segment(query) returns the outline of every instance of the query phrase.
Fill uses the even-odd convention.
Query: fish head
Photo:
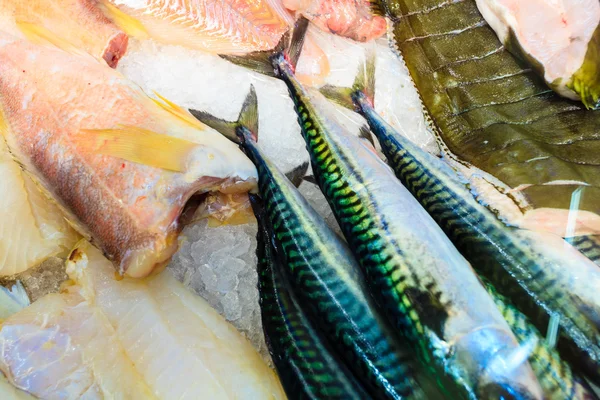
[[[478,397],[485,398],[512,399],[543,399],[543,394],[539,384],[527,361],[536,344],[534,341],[527,341],[519,345],[509,331],[493,326],[489,326],[474,330],[463,336],[453,345],[452,358],[465,369],[461,373],[475,390]]]

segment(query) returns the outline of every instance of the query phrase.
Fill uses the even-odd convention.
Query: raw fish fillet
[[[283,0],[283,4],[287,8],[301,13],[314,24],[324,31],[329,32],[358,41],[364,42],[372,40],[382,36],[386,32],[387,26],[385,18],[378,16],[372,14],[369,0]]]
[[[477,6],[486,20],[509,50],[531,64],[532,68],[542,76],[551,88],[563,96],[577,100],[582,100],[589,109],[598,105],[600,96],[600,2],[593,0],[476,0]]]
[[[178,246],[176,238],[181,228],[179,218],[189,198],[198,192],[217,191],[230,193],[245,192],[255,185],[256,173],[254,166],[235,145],[213,130],[202,125],[189,114],[166,100],[160,101],[149,98],[135,85],[120,74],[87,55],[70,54],[54,47],[39,46],[0,34],[0,105],[4,118],[1,131],[12,154],[39,186],[56,200],[69,220],[81,234],[93,241],[115,265],[120,273],[135,277],[146,276],[156,268],[164,266]]]
[[[33,25],[50,32],[59,38],[70,41],[74,46],[98,58],[104,59],[110,67],[115,67],[127,48],[128,39],[127,35],[108,19],[96,5],[96,0],[0,0],[0,30],[18,36],[24,35],[22,24]]]
[[[285,399],[283,391],[273,371],[269,369],[247,340],[202,299],[190,293],[166,271],[147,279],[115,281],[111,263],[89,244],[82,242],[69,258],[67,272],[75,284],[60,294],[49,294],[3,322],[0,331],[0,368],[17,387],[43,399],[94,399],[111,398],[134,399]]]
[[[123,12],[140,22],[150,37],[166,43],[180,45],[217,54],[240,54],[274,48],[289,27],[292,18],[277,0],[103,0],[97,0],[104,3],[110,1],[109,7],[104,7],[108,15],[112,15],[111,6],[116,6]],[[123,24],[124,29],[129,29]]]
[[[0,200],[0,276],[10,276],[24,271],[36,265],[51,256],[67,252],[78,241],[78,236],[68,224],[57,207],[43,196],[31,181],[10,156],[3,140],[0,140]]]

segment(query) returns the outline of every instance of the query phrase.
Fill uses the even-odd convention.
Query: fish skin
[[[390,196],[397,191],[399,195],[406,190],[397,180],[390,169],[377,157],[375,152],[355,137],[346,133],[342,127],[323,117],[318,109],[328,104],[325,98],[311,95],[295,78],[288,58],[294,60],[294,51],[291,57],[277,52],[269,58],[264,54],[252,54],[245,57],[224,57],[230,61],[263,73],[269,73],[265,59],[269,60],[277,76],[285,82],[295,106],[302,132],[308,147],[317,181],[333,209],[353,252],[362,266],[372,295],[392,325],[408,339],[431,375],[442,388],[446,386],[446,394],[466,398],[473,398],[476,391],[498,396],[513,391],[517,397],[541,398],[541,389],[529,366],[524,361],[512,377],[495,376],[498,370],[486,371],[484,380],[477,382],[485,364],[508,357],[518,350],[518,345],[510,329],[481,285],[470,267],[437,226],[408,192],[405,196]],[[406,253],[401,255],[397,248],[400,243],[412,258],[409,262],[427,266],[423,261],[434,259],[439,252],[446,253],[454,267],[463,268],[462,281],[454,286],[450,283],[458,274],[448,274],[441,280],[429,277],[422,270],[408,267]],[[419,220],[427,222],[424,230],[417,221],[399,223],[395,214],[389,219],[388,211],[396,206],[398,198],[413,205],[403,204],[412,212],[400,214],[406,217],[416,215]],[[474,369],[461,375],[460,366],[467,366],[456,359],[461,356]],[[302,32],[295,30],[291,48],[296,48]],[[461,315],[460,311],[465,302],[469,303],[469,313],[478,315]],[[440,330],[447,329],[446,336],[458,335],[459,341],[439,336]],[[445,358],[449,353],[444,339],[448,339],[453,359]],[[390,229],[397,229],[399,240],[388,233]],[[422,248],[421,239],[436,245]],[[412,227],[419,226],[418,230],[404,231],[405,226]],[[471,290],[469,298],[459,298]],[[449,302],[461,302],[460,308]],[[490,354],[494,354],[498,357],[491,361]],[[457,323],[450,325],[444,319]],[[510,387],[503,384],[507,381],[511,382]],[[433,262],[436,267],[447,268]],[[449,309],[456,313],[450,317]],[[372,192],[377,192],[375,201]],[[505,347],[503,353],[498,347]]]
[[[270,0],[226,0],[222,1],[198,0],[99,0],[109,2],[125,13],[142,23],[149,36],[155,39],[166,43],[180,45],[217,54],[243,54],[248,52],[273,49],[289,27],[292,18],[282,7]]]
[[[419,148],[386,123],[374,109],[372,101],[362,91],[354,91],[353,96],[357,108],[366,119],[379,142],[385,155],[400,181],[407,187],[472,264],[478,273],[490,280],[502,294],[513,299],[520,310],[528,315],[538,329],[543,330],[548,324],[551,315],[555,313],[561,316],[561,331],[563,338],[560,343],[562,357],[580,364],[579,358],[583,356],[590,373],[597,376],[600,337],[596,323],[581,313],[576,304],[598,311],[600,303],[596,288],[600,283],[600,270],[588,260],[572,251],[547,253],[554,246],[544,241],[552,236],[506,226],[489,210],[475,199],[464,182],[445,162]],[[576,286],[583,291],[565,297],[566,288],[573,288],[574,279],[580,283]],[[564,240],[554,237],[559,248]]]
[[[518,310],[508,299],[498,293],[488,281],[483,283],[520,343],[534,340],[535,344],[530,356],[529,361],[544,391],[544,398],[548,400],[576,400],[597,399],[596,395],[588,385],[582,383],[581,378],[574,375],[569,365],[562,360],[556,349],[547,344],[546,340],[525,315]]]
[[[369,391],[374,398],[402,399],[407,397],[420,398],[424,396],[415,380],[410,363],[393,345],[388,333],[367,297],[359,267],[348,248],[337,235],[333,232],[288,179],[260,150],[254,138],[258,137],[257,126],[256,96],[253,87],[243,107],[240,121],[247,120],[246,113],[255,122],[241,123],[235,129],[243,150],[257,167],[259,179],[259,193],[264,200],[268,225],[273,227],[272,233],[282,255],[284,272],[299,303],[317,327],[329,340],[330,344]],[[193,113],[209,125],[204,117],[206,113]]]
[[[31,0],[27,1],[13,0],[0,0],[0,30],[23,38],[25,34],[17,23],[32,24],[43,28],[72,43],[74,47],[86,52],[99,59],[104,59],[110,67],[115,68],[127,49],[128,36],[104,15],[96,6],[96,0]]]
[[[297,301],[286,287],[282,273],[283,269],[270,238],[272,234],[266,225],[266,218],[263,207],[259,199],[251,195],[251,200],[258,222],[257,243],[257,264],[258,281],[263,327],[267,344],[272,358],[283,386],[289,398],[321,399],[326,398],[337,399],[365,399],[369,397],[342,364],[338,363],[298,305]]]
[[[564,239],[576,248],[583,254],[596,264],[600,266],[600,235],[583,235],[579,236],[571,237]]]
[[[573,191],[581,187],[585,193],[581,200],[580,209],[600,214],[600,181],[598,128],[600,121],[600,112],[588,110],[580,103],[568,100],[554,93],[538,75],[509,53],[480,14],[474,0],[453,1],[431,0],[391,0],[383,2],[382,8],[387,9],[393,23],[389,30],[391,46],[403,56],[426,111],[426,117],[451,153],[459,159],[488,173],[512,189],[527,185],[518,193],[531,207],[569,209]],[[546,185],[552,181],[577,181],[575,184]]]
[[[487,209],[476,201],[463,182],[458,182],[455,173],[443,173],[449,169],[438,159],[421,151],[387,125],[366,101],[359,100],[359,108],[370,121],[370,126],[379,138],[390,162],[402,182],[410,189],[481,275],[491,281],[499,292],[508,298],[515,299],[515,305],[528,316],[537,328],[542,331],[548,326],[551,314],[560,315],[561,338],[558,347],[562,357],[581,369],[596,382],[600,382],[600,297],[597,289],[600,285],[600,270],[588,259],[579,254],[562,239],[554,235],[509,228]],[[426,94],[444,79],[433,74],[433,79],[427,78],[431,65],[424,70],[416,67],[419,61],[413,52],[418,40],[412,39],[407,19],[398,19],[394,29],[396,40],[404,39],[399,46],[408,61],[410,71],[430,116],[444,141],[448,138],[448,132],[457,130],[462,123],[466,133],[469,129],[465,119],[459,123],[461,112],[450,117],[446,114],[452,105],[440,100],[437,104]],[[495,46],[500,42],[488,40],[488,29],[471,0],[435,7],[428,17],[437,21],[444,27],[450,20],[436,20],[454,12],[454,25],[468,24],[478,26],[461,34],[472,34],[480,45]],[[417,14],[425,5],[410,5],[401,1],[386,3],[396,18],[409,12]],[[509,54],[494,50],[488,56],[472,61],[477,63],[496,56],[496,63],[506,66]],[[520,115],[524,110],[502,113],[508,121]],[[563,107],[562,100],[553,99],[551,104]],[[596,112],[584,111],[592,120]],[[512,126],[523,130],[518,124],[509,123],[504,127]],[[459,64],[466,69],[468,59]],[[444,31],[436,26],[438,36]],[[454,147],[450,146],[449,152],[454,152]]]
[[[0,36],[0,105],[4,118],[2,133],[13,156],[40,187],[54,199],[78,231],[93,241],[114,264],[119,272],[139,278],[165,265],[177,248],[176,237],[181,228],[178,219],[188,199],[195,193],[216,190],[242,193],[255,185],[255,168],[239,149],[215,131],[192,125],[185,119],[157,104],[118,72],[85,55],[73,55],[51,47],[38,46],[6,36]],[[185,164],[183,172],[174,172],[102,154],[82,143],[93,138],[97,129],[121,129],[124,125],[155,131],[154,138],[165,138],[167,144],[174,140],[191,144],[190,153],[178,161]],[[131,139],[137,135],[127,135],[124,128],[120,132]]]

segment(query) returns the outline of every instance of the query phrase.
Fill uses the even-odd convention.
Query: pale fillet
[[[30,24],[51,32],[58,37],[71,42],[75,47],[107,62],[109,66],[115,67],[126,51],[128,39],[126,34],[122,31],[97,8],[95,0],[0,0],[0,30],[22,37],[25,33],[21,24]]]
[[[278,380],[245,338],[228,323],[202,299],[190,293],[166,271],[156,276],[140,280],[115,280],[111,264],[92,246],[83,242],[71,255],[67,270],[75,284],[64,293],[48,295],[6,320],[0,330],[0,369],[20,388],[45,399],[113,398],[122,399],[281,399],[286,398]]]
[[[146,32],[154,39],[171,44],[175,44],[218,54],[240,54],[274,48],[285,32],[289,29],[290,17],[277,1],[261,0],[99,0],[109,1],[123,12],[141,22]]]
[[[188,199],[195,193],[216,190],[231,192],[244,192],[255,185],[256,171],[254,166],[235,145],[217,132],[202,125],[181,109],[167,103],[157,104],[118,72],[85,55],[69,54],[53,47],[39,46],[0,34],[0,106],[4,115],[2,132],[10,150],[29,175],[55,199],[72,223],[85,236],[91,239],[114,263],[120,272],[136,277],[145,276],[156,268],[164,266],[176,249],[176,238],[181,228],[179,217]],[[165,164],[179,172],[162,169]]]
[[[372,14],[371,10],[370,1],[366,0],[283,0],[283,3],[288,9],[300,12],[314,24],[324,31],[329,32],[358,41],[364,42],[372,40],[382,36],[386,33],[387,25],[385,18]]]
[[[476,0],[477,7],[504,44],[513,39],[517,43],[509,43],[513,47],[518,44],[525,56],[534,60],[537,65],[533,66],[556,91],[562,95],[574,99],[579,99],[578,95],[568,87],[574,74],[580,69],[585,59],[589,43],[600,22],[600,2],[595,0]]]
[[[0,198],[0,276],[10,276],[24,271],[36,265],[51,256],[68,251],[78,239],[77,235],[67,223],[58,208],[44,197],[11,157],[3,140],[0,140]]]

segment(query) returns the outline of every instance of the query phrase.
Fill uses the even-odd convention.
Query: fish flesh
[[[286,287],[278,255],[270,240],[271,233],[267,230],[263,206],[258,198],[250,196],[259,226],[257,236],[257,251],[260,301],[263,327],[269,350],[285,390],[289,398],[323,399],[321,398],[358,399],[368,398],[363,389],[342,364],[336,360],[300,308],[297,301]]]
[[[465,398],[496,396],[511,393],[528,398],[542,398],[541,389],[513,334],[469,265],[426,212],[396,178],[391,170],[377,155],[374,149],[352,134],[328,112],[333,106],[317,91],[309,91],[300,84],[293,74],[293,63],[297,58],[298,42],[304,34],[299,23],[287,53],[255,54],[245,57],[226,57],[232,61],[247,66],[269,63],[288,88],[298,116],[302,134],[307,144],[315,176],[336,217],[353,253],[361,265],[372,296],[392,325],[412,346],[422,364],[435,379],[445,394]],[[503,363],[515,368],[497,368]],[[268,71],[265,65],[254,70]]]
[[[0,30],[19,37],[26,37],[38,40],[43,39],[49,39],[48,31],[56,40],[67,40],[76,48],[100,59],[104,59],[108,65],[114,68],[126,51],[129,37],[101,12],[97,5],[95,0],[34,0],[30,1],[10,0],[0,0]]]
[[[281,171],[266,157],[257,145],[258,129],[258,114],[256,94],[252,85],[237,122],[227,122],[206,113],[192,110],[192,114],[202,122],[218,130],[231,139],[237,142],[257,167],[259,179],[259,192],[265,203],[266,217],[272,229],[268,239],[275,242],[283,258],[282,267],[294,294],[311,320],[328,339],[334,349],[375,398],[399,399],[404,397],[423,398],[423,394],[414,379],[410,361],[394,346],[388,331],[368,300],[359,267],[346,245],[328,226]]]
[[[0,191],[4,194],[0,200],[0,276],[11,276],[22,272],[37,265],[49,257],[57,255],[65,255],[80,238],[64,219],[59,209],[42,195],[28,176],[22,171],[17,163],[12,159],[4,141],[0,139]]]
[[[490,280],[500,292],[513,299],[520,309],[527,312],[539,330],[546,328],[552,315],[560,316],[561,341],[564,357],[578,364],[585,364],[596,377],[600,371],[598,317],[600,310],[600,297],[597,292],[600,282],[600,270],[589,260],[583,257],[558,236],[509,227],[473,197],[464,179],[440,159],[422,150],[388,125],[374,109],[375,72],[375,60],[370,56],[368,61],[358,74],[352,89],[325,87],[321,91],[339,103],[360,112],[366,119],[379,142],[382,150],[399,179],[419,201],[472,264],[478,273]]]
[[[97,0],[110,18],[116,21],[115,10],[125,13],[143,27],[140,31],[154,39],[165,43],[180,45],[217,54],[241,54],[249,52],[274,48],[283,35],[289,28],[292,18],[277,0],[227,0],[223,1],[195,0]],[[129,20],[120,25],[124,30],[128,31],[133,22]]]
[[[488,281],[484,283],[497,306],[515,334],[520,343],[531,341],[535,342],[529,361],[544,391],[544,399],[553,400],[598,399],[591,388],[578,377],[574,375],[569,365],[563,361],[558,353],[531,323],[526,316],[519,311],[508,299],[498,293]]]
[[[566,222],[572,205],[577,205],[578,214],[594,220],[597,227],[600,217],[600,157],[598,135],[600,112],[586,109],[582,104],[565,99],[553,92],[538,75],[506,49],[480,13],[475,0],[452,2],[437,0],[425,0],[419,3],[403,0],[386,0],[378,2],[378,8],[385,10],[393,22],[390,30],[391,44],[403,57],[424,105],[426,119],[439,137],[445,154],[463,165],[476,167],[508,186],[508,199],[523,198],[527,204],[517,204],[528,213],[543,210],[560,212]],[[570,236],[567,224],[561,227],[562,235]]]
[[[363,42],[371,41],[384,35],[387,29],[387,23],[384,17],[373,15],[370,8],[370,2],[367,0],[283,0],[283,3],[286,8],[300,13],[323,31],[332,33],[358,41]]]
[[[143,399],[196,399],[200,398],[227,399],[286,398],[274,372],[269,369],[248,341],[203,300],[189,292],[166,271],[147,279],[115,279],[113,266],[99,251],[86,242],[81,242],[69,257],[67,272],[74,283],[59,294],[49,294],[4,321],[0,328],[0,368],[13,385],[38,397],[47,399],[112,398]]]
[[[545,81],[556,92],[568,98],[581,101],[589,108],[594,108],[600,105],[600,3],[594,0],[531,0],[526,2],[515,0],[476,0],[478,9],[509,51],[527,62]]]
[[[176,238],[182,227],[179,218],[187,202],[194,194],[212,191],[230,193],[245,192],[255,186],[256,172],[253,165],[236,146],[217,132],[203,125],[184,110],[165,99],[151,99],[118,72],[109,68],[88,55],[72,54],[53,47],[35,45],[9,36],[0,36],[0,106],[2,113],[1,132],[13,157],[44,192],[57,202],[71,223],[85,237],[93,241],[115,265],[119,273],[135,277],[142,277],[165,265],[177,248]]]

